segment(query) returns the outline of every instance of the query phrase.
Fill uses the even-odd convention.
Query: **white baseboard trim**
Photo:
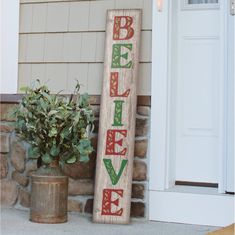
[[[215,226],[226,226],[230,224],[234,223],[234,195],[216,194],[209,194],[194,192],[187,192],[163,191],[154,191],[150,190],[149,195],[150,199],[149,212],[149,216],[150,220],[169,222],[183,223],[190,224],[206,225]]]

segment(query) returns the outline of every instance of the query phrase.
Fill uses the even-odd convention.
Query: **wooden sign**
[[[129,223],[130,211],[133,163],[136,113],[136,84],[139,53],[139,47],[141,23],[141,10],[109,10],[107,15],[106,42],[103,85],[101,103],[97,158],[94,207],[93,216],[93,222],[107,223],[124,224]]]

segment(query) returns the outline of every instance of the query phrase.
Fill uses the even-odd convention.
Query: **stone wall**
[[[6,116],[10,107],[18,104],[1,103],[0,106],[1,113],[0,132],[0,150],[1,202],[1,206],[7,206],[21,208],[29,208],[30,204],[30,176],[37,168],[37,161],[28,158],[28,144],[20,141],[16,134],[12,125],[15,121]],[[150,107],[148,106],[139,106],[137,107],[136,122],[135,154],[133,176],[132,193],[131,216],[133,217],[146,218],[147,214],[146,212],[147,198],[146,194],[148,185],[147,172],[147,163],[146,159],[147,153],[149,127]],[[90,161],[88,164],[78,163],[71,165],[65,165],[63,170],[65,174],[69,176],[69,191],[68,210],[72,212],[76,212],[84,214],[91,214],[93,206],[94,182],[95,171],[96,151],[90,156]],[[96,117],[94,133],[92,137],[92,142],[95,149],[97,148],[97,143],[99,116],[99,105],[92,105]]]

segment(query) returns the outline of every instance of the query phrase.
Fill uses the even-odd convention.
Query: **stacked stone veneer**
[[[7,206],[21,208],[29,208],[30,204],[30,177],[37,168],[37,160],[28,159],[28,144],[20,141],[16,134],[12,125],[15,120],[10,119],[7,114],[9,109],[13,106],[18,104],[0,103],[1,112],[0,133],[0,144],[1,148],[0,152],[1,200],[1,206]],[[136,123],[135,154],[134,162],[132,192],[131,217],[137,217],[146,218],[147,214],[146,212],[147,198],[146,194],[148,185],[147,182],[147,163],[146,159],[147,153],[149,125],[150,107],[146,106],[137,106]],[[90,156],[90,162],[86,164],[82,163],[78,163],[71,165],[65,165],[63,170],[65,174],[69,176],[69,188],[68,211],[77,212],[91,215],[93,207],[94,181],[95,171],[96,151]],[[97,142],[99,118],[99,105],[92,105],[96,119],[94,133],[92,137],[92,141],[95,151],[97,148]]]

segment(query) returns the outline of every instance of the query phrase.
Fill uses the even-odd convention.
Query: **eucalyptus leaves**
[[[68,163],[74,163],[77,161],[85,162],[89,161],[89,155],[93,150],[89,137],[91,130],[92,132],[94,116],[88,100],[89,98],[88,94],[79,94],[80,85],[78,83],[75,88],[74,94],[69,97],[51,94],[48,88],[44,85],[40,85],[38,80],[38,87],[34,88],[27,87],[23,88],[26,93],[18,107],[14,111],[14,115],[16,118],[16,130],[22,139],[31,144],[29,151],[30,157],[35,158],[41,157],[44,164],[48,165],[58,156],[61,164]]]

